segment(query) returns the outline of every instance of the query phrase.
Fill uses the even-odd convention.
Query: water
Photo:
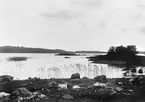
[[[14,76],[15,79],[25,79],[29,77],[49,78],[70,78],[73,73],[80,73],[81,77],[87,77],[92,78],[99,75],[105,75],[109,78],[118,78],[123,77],[123,73],[121,69],[111,66],[109,66],[105,64],[94,64],[88,61],[89,60],[85,58],[88,56],[70,56],[70,58],[63,58],[66,56],[55,56],[55,54],[0,54],[0,75],[9,75]],[[11,57],[17,57],[15,56],[24,57],[29,57],[29,59],[25,61],[8,61],[7,59]]]

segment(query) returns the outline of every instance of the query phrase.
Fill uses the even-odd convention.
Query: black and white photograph
[[[145,0],[0,0],[0,102],[145,102]]]

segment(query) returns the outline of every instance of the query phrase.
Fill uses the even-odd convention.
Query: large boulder
[[[134,77],[129,80],[129,81],[131,84],[139,86],[140,84],[145,83],[145,76],[134,76]]]
[[[20,88],[16,90],[19,91],[20,96],[24,97],[28,97],[32,94],[31,93],[28,89],[24,88]]]
[[[9,81],[2,84],[0,84],[0,92],[4,92],[11,93],[17,89],[22,87],[26,87],[27,86],[27,82],[26,82],[22,80],[11,80],[13,81]]]
[[[143,69],[139,69],[138,72],[139,74],[143,74]]]
[[[11,99],[12,98],[23,97],[27,97],[31,96],[31,93],[28,89],[24,88],[18,88],[18,89],[11,93],[12,94],[8,97]]]
[[[69,82],[70,82],[74,85],[78,85],[83,82],[82,81],[81,79],[80,79],[70,79]]]
[[[87,77],[83,77],[81,80],[81,84],[80,82],[79,87],[88,87],[94,85],[95,81],[91,79],[90,79]]]
[[[79,73],[75,73],[71,75],[71,79],[80,79],[80,74]]]
[[[82,80],[91,80],[87,77],[83,77]]]
[[[101,76],[97,76],[93,79],[97,82],[104,83],[108,82],[107,81],[107,79],[105,75],[99,75]]]
[[[67,88],[70,89],[74,88],[73,87],[73,84],[70,82],[67,83]]]
[[[13,77],[8,75],[3,75],[1,76],[0,77],[0,84],[2,84],[6,82],[14,80],[13,79]]]
[[[70,100],[74,99],[74,97],[73,96],[69,94],[66,94],[62,96],[62,98]]]
[[[137,76],[134,77],[129,80],[130,83],[138,86],[140,84],[139,77]]]

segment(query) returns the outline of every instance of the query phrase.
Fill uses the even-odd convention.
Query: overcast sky
[[[0,46],[7,45],[16,45],[21,46],[51,48],[57,49],[76,50],[107,50],[110,46],[115,45],[120,45],[135,44],[139,50],[145,50],[145,0],[0,0]]]

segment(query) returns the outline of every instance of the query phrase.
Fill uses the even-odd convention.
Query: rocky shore
[[[94,77],[96,78],[90,79],[86,77],[80,78],[80,77],[79,73],[74,73],[70,78],[64,79],[47,79],[31,78],[24,80],[13,80],[13,77],[11,76],[6,75],[0,76],[0,102],[145,102],[145,96],[144,98],[145,90],[145,76],[142,75],[138,76],[134,76],[131,78],[119,78],[109,79],[104,75]]]

